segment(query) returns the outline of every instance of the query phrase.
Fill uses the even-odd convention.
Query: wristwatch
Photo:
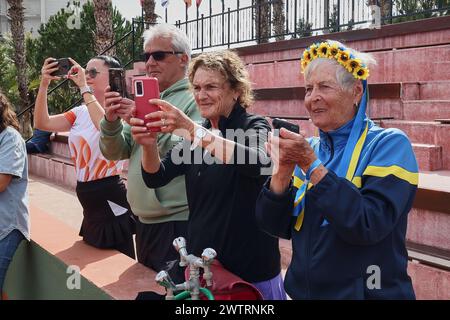
[[[85,86],[80,88],[80,93],[82,97],[85,93],[89,93],[93,94],[93,91],[91,87],[89,86]]]
[[[199,127],[195,129],[194,134],[194,139],[191,145],[190,150],[192,151],[199,145],[201,140],[207,135],[208,131],[208,130],[203,127],[199,126]]]

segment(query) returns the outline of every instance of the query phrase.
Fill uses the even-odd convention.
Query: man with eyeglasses
[[[134,214],[139,217],[136,235],[136,244],[138,261],[156,271],[167,269],[167,262],[176,260],[178,256],[172,245],[173,239],[180,236],[186,237],[186,229],[189,212],[187,204],[184,176],[173,179],[169,184],[164,187],[156,189],[148,189],[143,182],[141,171],[141,146],[132,139],[129,125],[124,123],[120,119],[128,121],[134,104],[132,100],[120,97],[117,92],[105,92],[105,116],[100,125],[101,129],[100,147],[105,157],[113,160],[129,159],[128,186],[127,197]],[[191,49],[186,35],[179,29],[173,26],[165,24],[160,24],[144,32],[144,55],[147,76],[158,78],[161,99],[165,100],[176,106],[195,121],[201,121],[193,96],[189,89],[186,73],[190,59]],[[158,139],[159,154],[164,155],[180,141],[178,137],[167,134],[159,134]],[[171,273],[174,281],[180,282],[184,280],[183,271],[176,264]]]

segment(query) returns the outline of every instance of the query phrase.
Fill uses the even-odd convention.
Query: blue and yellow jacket
[[[316,154],[329,171],[321,181],[306,192],[304,218],[299,232],[295,228],[298,218],[292,215],[296,191],[303,182],[297,178],[284,194],[275,194],[269,190],[270,178],[266,183],[258,199],[256,209],[257,218],[262,228],[271,234],[286,239],[292,239],[293,257],[285,277],[285,289],[292,299],[415,299],[410,277],[407,273],[407,252],[405,246],[408,213],[412,206],[418,183],[418,166],[408,137],[399,129],[382,129],[366,118],[368,122],[368,132],[352,182],[337,176],[334,172],[342,159],[344,149],[352,128],[353,120],[335,131],[326,133],[320,131],[320,138],[314,138],[309,141]]]

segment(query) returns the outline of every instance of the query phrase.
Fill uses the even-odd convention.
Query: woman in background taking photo
[[[109,67],[120,68],[120,63],[114,58],[107,56],[97,56],[89,61],[85,70],[77,63],[69,58],[73,65],[69,71],[68,76],[80,89],[84,103],[63,114],[49,116],[47,104],[47,90],[51,80],[60,80],[59,76],[52,75],[58,68],[58,62],[51,58],[47,58],[42,68],[42,76],[36,103],[34,115],[35,128],[52,132],[63,132],[70,131],[68,141],[77,176],[76,194],[83,208],[83,217],[80,234],[85,242],[95,247],[115,249],[135,259],[133,236],[135,226],[133,216],[126,198],[126,188],[120,176],[124,165],[124,161],[110,161],[104,158],[99,148],[100,133],[98,129],[99,113],[104,103],[104,93],[109,83]]]

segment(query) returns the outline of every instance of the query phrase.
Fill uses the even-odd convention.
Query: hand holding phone
[[[275,129],[279,129],[284,128],[290,131],[298,134],[299,132],[300,134],[300,128],[298,125],[291,123],[287,121],[282,120],[278,118],[276,118],[272,120],[272,125]]]
[[[58,68],[59,69],[50,74],[52,76],[63,76],[67,75],[69,71],[73,65],[69,58],[62,58],[55,60],[59,63],[57,64]]]
[[[151,122],[160,120],[158,119],[146,119],[144,115],[160,110],[160,107],[154,104],[150,104],[149,101],[151,99],[158,99],[160,94],[159,91],[159,84],[157,79],[152,77],[141,76],[133,78],[133,85],[136,109],[136,118],[143,119],[145,124]],[[147,129],[153,132],[158,132],[162,130],[157,127]]]

